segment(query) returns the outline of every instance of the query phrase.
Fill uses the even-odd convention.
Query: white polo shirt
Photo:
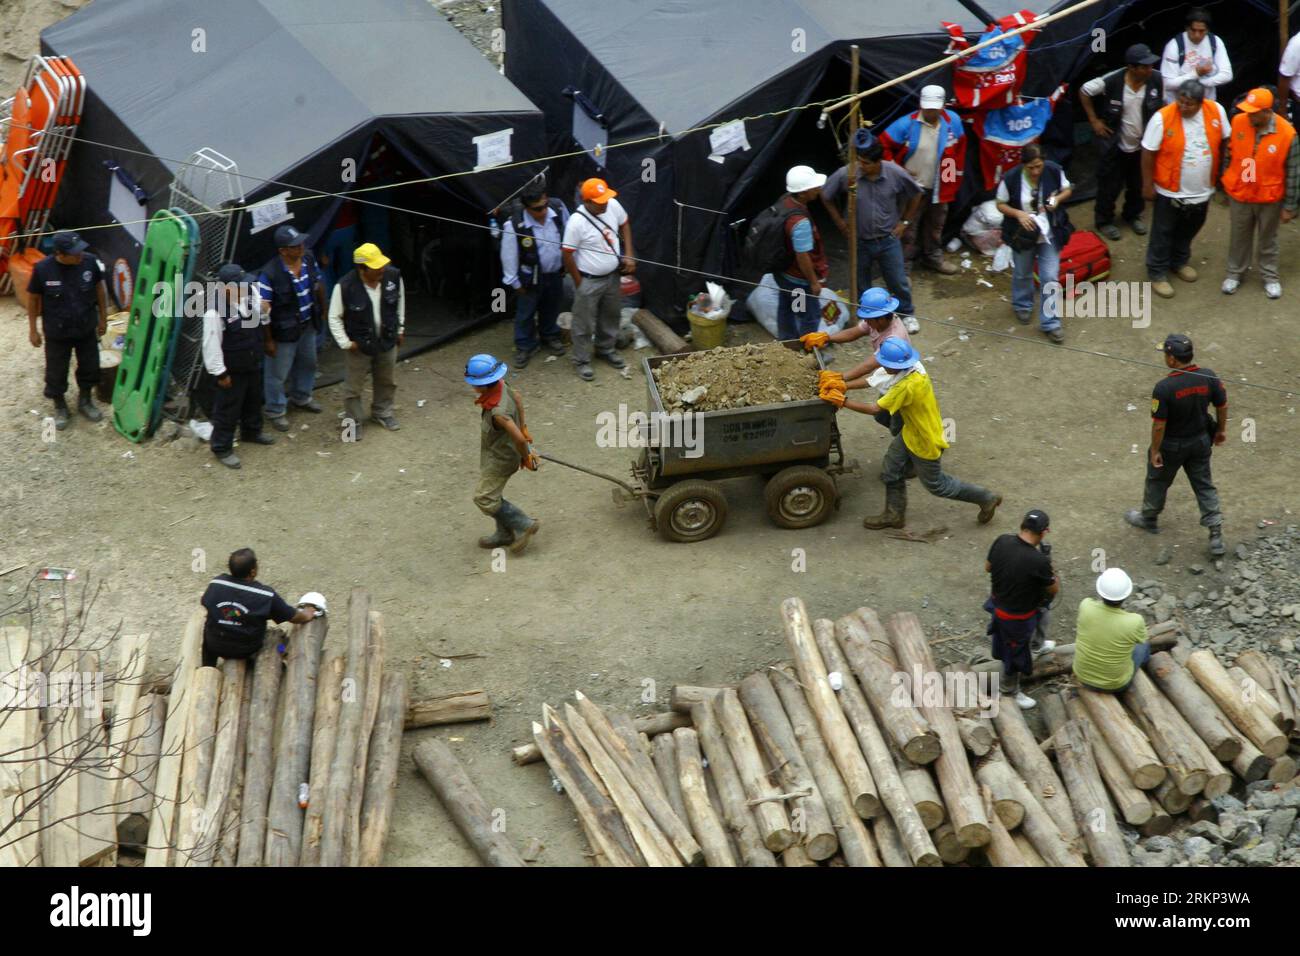
[[[1191,119],[1183,118],[1184,145],[1178,192],[1173,192],[1157,185],[1156,192],[1167,197],[1198,203],[1206,201],[1213,196],[1220,158],[1211,154],[1208,137],[1201,109]],[[1158,111],[1148,123],[1142,142],[1143,149],[1154,152],[1159,151],[1164,137],[1164,125],[1162,116]],[[1229,134],[1229,124],[1226,112],[1221,104],[1213,103],[1224,138]]]
[[[598,216],[594,214],[583,204],[570,216],[564,232],[563,247],[573,252],[576,265],[579,271],[588,275],[603,276],[617,271],[621,256],[621,241],[619,229],[628,219],[626,212],[616,199],[610,199],[604,212]]]

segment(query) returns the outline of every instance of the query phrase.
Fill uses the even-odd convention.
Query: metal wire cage
[[[169,206],[187,213],[198,223],[200,238],[193,278],[201,283],[213,280],[221,264],[232,258],[243,215],[244,198],[237,163],[210,147],[203,147],[190,156],[177,172],[171,186]],[[165,417],[182,422],[189,418],[194,394],[202,372],[203,316],[186,315],[181,321],[164,410]]]

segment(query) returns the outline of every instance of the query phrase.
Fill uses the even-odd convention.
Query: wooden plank
[[[79,668],[81,684],[79,701],[81,733],[78,779],[80,865],[116,866],[117,849],[115,793],[117,768],[110,751],[110,730],[105,721],[103,690],[103,674],[98,653],[88,652],[80,655]]]
[[[144,743],[143,736],[147,732],[151,708],[141,705],[141,694],[147,663],[150,634],[120,635],[118,642],[118,660],[114,686],[112,719],[109,734],[109,744],[111,765],[109,799],[113,806],[114,829],[123,816],[127,801],[136,794],[136,788],[128,770],[137,767],[134,750]]]
[[[28,665],[32,642],[26,627],[0,627],[0,698],[6,705],[0,713],[0,833],[0,844],[0,868],[41,865],[40,813],[38,802],[44,749],[41,743],[39,684],[36,671]]]
[[[172,682],[155,786],[157,801],[151,817],[145,866],[168,866],[175,851],[171,836],[176,812],[185,735],[192,696],[187,691],[193,674],[201,660],[202,632],[207,612],[200,607],[192,613],[183,636],[178,663]]]

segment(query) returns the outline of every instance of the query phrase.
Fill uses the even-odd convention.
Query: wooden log
[[[858,815],[869,819],[881,812],[881,803],[867,763],[829,683],[825,665],[816,646],[810,620],[803,602],[797,598],[788,598],[781,603],[781,611],[787,645],[791,649],[796,669],[810,708],[817,719],[821,736],[832,756]]]
[[[984,848],[986,856],[991,864],[996,867],[1024,867],[1028,865],[994,807],[994,799],[992,791],[988,786],[982,786],[982,792],[991,835],[990,843]]]
[[[922,703],[921,712],[938,735],[944,751],[935,762],[936,774],[953,829],[966,847],[986,846],[990,838],[987,818],[952,712],[947,706]],[[901,665],[914,674],[938,674],[918,618],[911,613],[899,613],[891,616],[887,629]]]
[[[838,851],[838,839],[824,801],[801,751],[780,701],[765,674],[757,672],[740,682],[738,696],[736,691],[726,691],[721,701],[725,713],[732,695],[737,695],[770,761],[782,789],[787,792],[807,792],[806,796],[794,798],[791,817],[798,825],[793,827],[796,834],[796,841],[813,861],[827,860]],[[724,718],[724,732],[729,732]]]
[[[39,670],[39,653],[28,627],[0,627],[0,699],[6,704],[0,717],[0,835],[0,868],[41,865],[41,813],[40,800],[42,769],[46,764],[40,715],[41,702],[36,674]]]
[[[208,783],[196,816],[198,829],[196,850],[186,861],[187,866],[211,867],[221,843],[221,829],[226,819],[226,808],[234,778],[234,770],[240,733],[240,715],[243,708],[247,662],[241,658],[221,661],[221,691],[215,728],[215,741]]]
[[[1179,787],[1175,776],[1168,777],[1152,792],[1159,803],[1170,815],[1177,815],[1183,813],[1191,803],[1193,796],[1188,794]]]
[[[113,708],[109,736],[111,768],[109,801],[113,806],[113,830],[125,814],[127,805],[142,794],[140,783],[132,776],[141,765],[135,751],[144,741],[152,714],[152,707],[141,703],[141,691],[147,664],[149,634],[120,636],[118,644],[118,662],[113,695]],[[147,762],[147,772],[156,771],[156,757]]]
[[[841,851],[848,865],[855,867],[878,867],[882,865],[872,838],[853,804],[851,796],[838,771],[833,757],[821,734],[819,724],[795,675],[792,665],[783,664],[769,670],[769,678],[780,699],[807,765],[812,773],[837,833]]]
[[[428,738],[416,746],[413,754],[416,765],[439,798],[447,812],[469,844],[485,865],[495,867],[522,867],[526,865],[515,848],[495,826],[491,810],[459,761],[444,742]]]
[[[1209,778],[1209,767],[1218,763],[1207,748],[1197,749],[1195,742],[1200,739],[1144,672],[1139,668],[1135,673],[1129,686],[1122,696],[1135,722],[1144,733],[1165,766],[1166,771],[1184,793],[1194,796],[1201,792]]]
[[[1172,728],[1175,736],[1179,739],[1181,748],[1186,749],[1195,766],[1205,768],[1206,778],[1198,793],[1210,800],[1226,794],[1232,787],[1232,775],[1224,766],[1198,732],[1146,673],[1139,671],[1135,676],[1134,684],[1140,685],[1137,693],[1153,697],[1157,702],[1156,707],[1162,714],[1155,720]],[[1240,738],[1234,738],[1234,742],[1240,747]],[[1188,786],[1188,781],[1184,781],[1183,790]],[[1150,708],[1147,717],[1152,720]]]
[[[1127,824],[1137,827],[1147,824],[1152,818],[1156,806],[1146,792],[1133,785],[1127,773],[1103,736],[1095,728],[1083,702],[1076,695],[1065,698],[1067,713],[1085,727],[1101,777],[1109,792],[1121,816]]]
[[[871,820],[871,831],[884,867],[904,868],[913,866],[912,860],[890,814],[882,813]],[[932,853],[935,861],[934,865],[943,865],[936,848]]]
[[[1054,752],[1076,814],[1076,821],[1089,849],[1093,865],[1107,867],[1125,867],[1131,864],[1127,849],[1115,818],[1113,809],[1101,779],[1084,726],[1079,721],[1068,719],[1063,702],[1058,695],[1048,695],[1042,702],[1044,716],[1054,737]]]
[[[803,846],[796,843],[786,848],[781,854],[782,867],[814,867],[818,865],[806,852]]]
[[[543,705],[543,721],[532,725],[535,740],[551,772],[560,783],[583,824],[593,848],[605,865],[619,867],[640,866],[645,862],[616,806],[599,780],[577,741],[573,739],[557,713],[547,705]]]
[[[281,681],[282,665],[278,647],[281,631],[268,627],[263,645],[253,660],[253,672],[246,747],[240,830],[236,862],[238,866],[261,866],[266,842],[267,812],[271,793],[278,693]]]
[[[1194,822],[1210,822],[1217,823],[1219,818],[1219,812],[1217,807],[1211,800],[1201,797],[1192,801],[1187,810],[1187,817]]]
[[[945,822],[933,832],[933,839],[942,862],[946,864],[955,864],[963,862],[968,858],[971,847],[962,841],[950,822]]]
[[[252,661],[246,661],[243,695],[239,717],[239,726],[235,748],[235,762],[231,789],[220,834],[220,840],[214,865],[224,867],[237,866],[238,843],[242,828],[242,806],[247,750],[248,729],[252,698]]]
[[[1287,751],[1287,737],[1243,695],[1242,689],[1231,677],[1210,650],[1199,650],[1188,654],[1184,666],[1232,722],[1263,755],[1272,758],[1280,756]]]
[[[898,838],[906,847],[910,861],[919,866],[936,866],[941,864],[925,823],[904,784],[896,766],[888,744],[872,713],[865,694],[853,678],[850,666],[837,640],[837,635],[849,632],[849,621],[842,618],[840,624],[820,619],[814,622],[814,636],[819,650],[827,667],[844,675],[844,683],[837,697],[866,759],[882,803],[892,822]]]
[[[78,817],[74,826],[79,832],[79,851],[80,865],[115,866],[117,858],[116,815],[115,801],[117,777],[120,768],[110,749],[110,728],[106,725],[101,685],[103,677],[98,653],[88,652],[80,655],[78,666],[81,684],[80,700],[73,703],[79,710],[79,737],[75,746],[77,757]]]
[[[692,722],[688,713],[667,712],[633,718],[633,724],[639,732],[645,733],[652,738],[662,733],[670,733],[679,727],[690,727]],[[535,743],[522,745],[512,749],[512,758],[515,764],[522,766],[541,760],[541,755]]]
[[[192,858],[198,853],[204,801],[212,767],[222,682],[222,671],[216,667],[201,667],[195,672],[191,686],[194,697],[185,737],[185,748],[181,778],[181,803],[176,835],[177,865],[193,866]]]
[[[630,717],[625,713],[611,709],[605,716],[615,733],[621,740],[647,782],[652,785],[663,799],[668,802],[678,820],[685,824],[686,820],[684,813],[679,813],[669,796],[667,788],[660,776],[653,760],[653,750],[648,736],[637,731]]]
[[[661,354],[669,355],[690,351],[691,347],[685,340],[647,309],[639,309],[633,313],[632,321]]]
[[[959,736],[967,750],[976,757],[982,757],[989,753],[993,745],[993,734],[986,722],[966,716],[957,716],[956,719]]]
[[[929,768],[913,764],[888,740],[891,755],[908,796],[927,830],[932,831],[946,820],[946,810]]]
[[[1054,818],[1045,808],[1044,803],[1040,802],[1024,780],[1017,775],[1012,780],[1019,790],[1018,798],[1024,809],[1024,816],[1019,833],[1025,836],[1049,867],[1083,867],[1087,865],[1079,849],[1082,844],[1082,836],[1073,842],[1063,835]],[[1067,799],[1062,783],[1061,796],[1054,799]]]
[[[1270,685],[1259,681],[1256,677],[1238,665],[1226,669],[1234,683],[1240,688],[1243,699],[1251,701],[1257,710],[1285,735],[1289,736],[1294,728],[1294,724],[1288,723],[1285,717],[1280,704],[1271,692]]]
[[[1047,867],[1046,863],[1026,835],[1022,832],[1013,832],[1011,837],[1026,865],[1033,867]]]
[[[670,692],[670,710],[683,714],[690,714],[694,705],[712,699],[729,685],[721,686],[674,685]]]
[[[1207,745],[1219,761],[1230,763],[1242,752],[1242,737],[1218,706],[1183,667],[1167,651],[1154,654],[1147,666],[1147,671],[1169,700]]]
[[[893,656],[893,650],[883,626],[872,609],[864,607],[836,622],[835,637],[886,736],[911,764],[918,766],[930,764],[940,755],[942,748],[938,737],[912,700],[908,675],[901,672]]]
[[[300,866],[320,866],[320,853],[329,776],[337,737],[344,673],[346,662],[343,649],[335,641],[325,650],[318,672],[311,750],[309,760],[309,803],[304,817],[302,843],[299,862]]]
[[[579,691],[575,691],[576,708],[633,789],[646,811],[686,865],[702,865],[704,861],[702,851],[685,821],[677,816],[667,798],[650,759],[641,749],[638,740],[620,735],[601,708]]]
[[[1145,836],[1165,835],[1172,831],[1173,825],[1173,817],[1156,799],[1151,792],[1144,792],[1151,808],[1151,815],[1149,820],[1139,828],[1141,833]]]
[[[322,866],[336,867],[345,865],[350,859],[349,848],[351,793],[353,770],[366,713],[367,659],[371,624],[369,591],[355,586],[350,595],[344,678],[344,693],[341,700],[334,750],[327,779],[321,836],[320,861]]]
[[[706,790],[714,815],[722,825],[732,857],[737,866],[742,865],[742,855],[734,835],[726,824],[726,814],[710,767],[704,766],[704,779]],[[697,732],[697,746],[700,746]]]
[[[1022,678],[1025,683],[1037,682],[1072,673],[1075,645],[1070,642],[1056,645],[1052,651],[1034,657],[1033,673]],[[1153,652],[1167,650],[1177,645],[1180,636],[1175,621],[1148,626],[1148,639]],[[970,667],[975,672],[1001,673],[1003,667],[1002,661],[980,661]]]
[[[433,726],[490,719],[492,715],[490,698],[485,690],[476,689],[412,702],[405,718],[405,729],[409,730]]]
[[[1018,706],[1002,706],[1000,702],[993,719],[1004,754],[1022,779],[1035,800],[1049,815],[1061,837],[1071,846],[1081,846],[1081,837],[1063,784],[1046,756],[1042,753]],[[1036,840],[1035,844],[1047,860],[1048,856]],[[1058,862],[1050,865],[1066,865]]]
[[[757,821],[749,805],[743,784],[727,744],[710,698],[692,706],[691,716],[701,749],[708,761],[710,773],[717,790],[727,827],[736,842],[738,859],[745,866],[773,867],[777,865],[774,854],[764,845]]]
[[[383,675],[379,699],[379,705],[368,753],[360,821],[358,866],[378,867],[382,860],[390,826],[397,785],[402,736],[405,719],[409,711],[407,681],[404,673],[391,669]]]
[[[1229,763],[1235,774],[1248,783],[1263,779],[1269,774],[1273,765],[1273,759],[1265,756],[1243,735],[1240,754]]]
[[[676,741],[673,734],[660,734],[651,741],[652,758],[654,767],[673,810],[680,820],[689,823],[689,815],[686,808],[680,780],[680,772],[677,764]]]
[[[673,763],[678,773],[678,788],[690,826],[701,847],[707,865],[711,867],[733,867],[738,866],[720,818],[716,814],[709,798],[697,732],[691,728],[678,728],[671,735],[663,734],[655,738],[656,742],[669,737],[674,741]]]
[[[636,786],[626,778],[619,763],[606,749],[601,739],[575,707],[565,703],[565,724],[578,741],[621,814],[633,838],[649,866],[656,867],[673,867],[683,865],[683,860],[644,804]]]
[[[716,697],[712,703],[759,828],[765,847],[777,854],[798,841],[791,827],[783,802],[776,797],[781,791],[773,784],[763,760],[736,691],[729,688]],[[825,832],[817,832],[814,836],[824,840]]]
[[[360,866],[360,819],[365,790],[365,775],[368,762],[369,745],[377,718],[386,652],[383,613],[370,609],[369,635],[366,651],[366,672],[365,699],[359,736],[353,760],[351,788],[349,793],[348,818],[344,828],[345,857],[349,866]]]
[[[1272,701],[1266,706],[1278,727],[1290,736],[1296,730],[1296,710],[1277,662],[1256,650],[1250,650],[1238,655],[1235,664],[1253,678],[1265,694],[1260,695],[1260,702]]]
[[[1284,785],[1297,777],[1297,760],[1289,754],[1284,754],[1274,759],[1272,764],[1266,776],[1271,782]]]
[[[976,763],[975,778],[982,791],[987,790],[991,796],[985,801],[986,813],[991,805],[1003,828],[1009,831],[1020,827],[1024,816],[1024,807],[1019,798],[1021,790],[1014,782],[1015,773],[999,749],[994,749]]]
[[[300,787],[308,780],[320,655],[328,627],[328,618],[323,616],[295,627],[288,640],[287,663],[282,691],[282,713],[277,741],[272,786],[268,807],[268,823],[264,859],[266,866],[297,866],[301,857],[304,810],[299,801]],[[359,782],[354,779],[349,790],[349,801],[359,804]]]
[[[1093,726],[1100,731],[1115,756],[1120,762],[1133,785],[1142,790],[1152,790],[1165,779],[1167,772],[1142,730],[1136,725],[1115,695],[1080,687],[1078,693],[1092,719]]]
[[[174,849],[171,838],[176,810],[185,734],[193,694],[187,693],[192,674],[200,662],[202,632],[207,612],[200,607],[192,613],[183,636],[178,663],[168,700],[167,717],[155,782],[156,802],[151,815],[145,866],[169,866]],[[47,859],[45,865],[57,865]]]

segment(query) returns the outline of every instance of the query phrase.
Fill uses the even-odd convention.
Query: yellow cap
[[[388,265],[391,260],[382,254],[378,246],[372,243],[365,243],[354,250],[353,260],[355,264],[360,264],[372,269],[380,269]]]

